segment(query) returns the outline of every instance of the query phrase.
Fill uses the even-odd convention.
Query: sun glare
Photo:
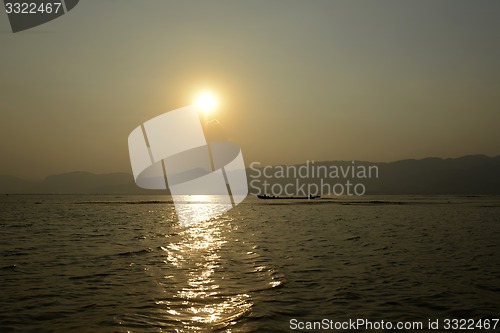
[[[218,100],[217,96],[213,93],[209,91],[203,91],[198,94],[195,99],[195,105],[202,111],[206,114],[207,114],[215,110],[218,106]]]

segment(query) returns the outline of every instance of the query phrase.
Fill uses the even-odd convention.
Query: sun
[[[195,105],[202,111],[206,114],[213,112],[218,106],[219,104],[217,96],[212,92],[210,91],[203,91],[199,93],[198,93],[195,98]]]

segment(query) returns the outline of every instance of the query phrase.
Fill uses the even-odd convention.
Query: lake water
[[[0,197],[0,332],[291,332],[291,319],[303,322],[328,319],[340,322],[360,318],[376,321],[423,321],[451,318],[491,319],[500,315],[500,197],[365,197],[359,200],[262,200],[248,198],[233,210],[203,223],[185,227],[176,222],[174,206],[165,196],[37,196],[11,195]]]

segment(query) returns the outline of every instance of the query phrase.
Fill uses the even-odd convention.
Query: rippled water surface
[[[183,227],[176,222],[174,207],[165,196],[11,196],[0,197],[0,332],[283,332],[290,331],[290,319],[307,320],[365,318],[390,321],[423,320],[430,318],[499,318],[500,307],[500,199],[496,197],[389,197],[367,198],[362,201],[322,200],[312,201],[260,200],[249,198],[229,212],[200,224]]]

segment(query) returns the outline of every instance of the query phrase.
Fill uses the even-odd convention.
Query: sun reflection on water
[[[176,320],[184,328],[176,330],[180,332],[205,331],[209,329],[215,329],[222,328],[235,323],[236,320],[249,312],[253,304],[250,296],[245,293],[228,293],[226,289],[222,295],[220,288],[221,270],[217,271],[221,266],[221,257],[219,253],[222,246],[227,242],[226,235],[231,230],[226,226],[230,220],[226,218],[214,218],[186,227],[179,227],[178,240],[161,248],[165,253],[165,264],[172,270],[176,271],[163,278],[176,285],[176,293],[165,300],[157,303],[165,305],[165,314],[172,319]],[[205,212],[211,210],[213,203],[209,202],[210,198],[203,198],[190,206],[191,211],[197,214],[196,219],[201,218]]]
[[[194,224],[206,221],[212,218],[216,218],[232,208],[232,205],[227,195],[177,195],[173,197],[178,219],[181,224],[185,226]]]

